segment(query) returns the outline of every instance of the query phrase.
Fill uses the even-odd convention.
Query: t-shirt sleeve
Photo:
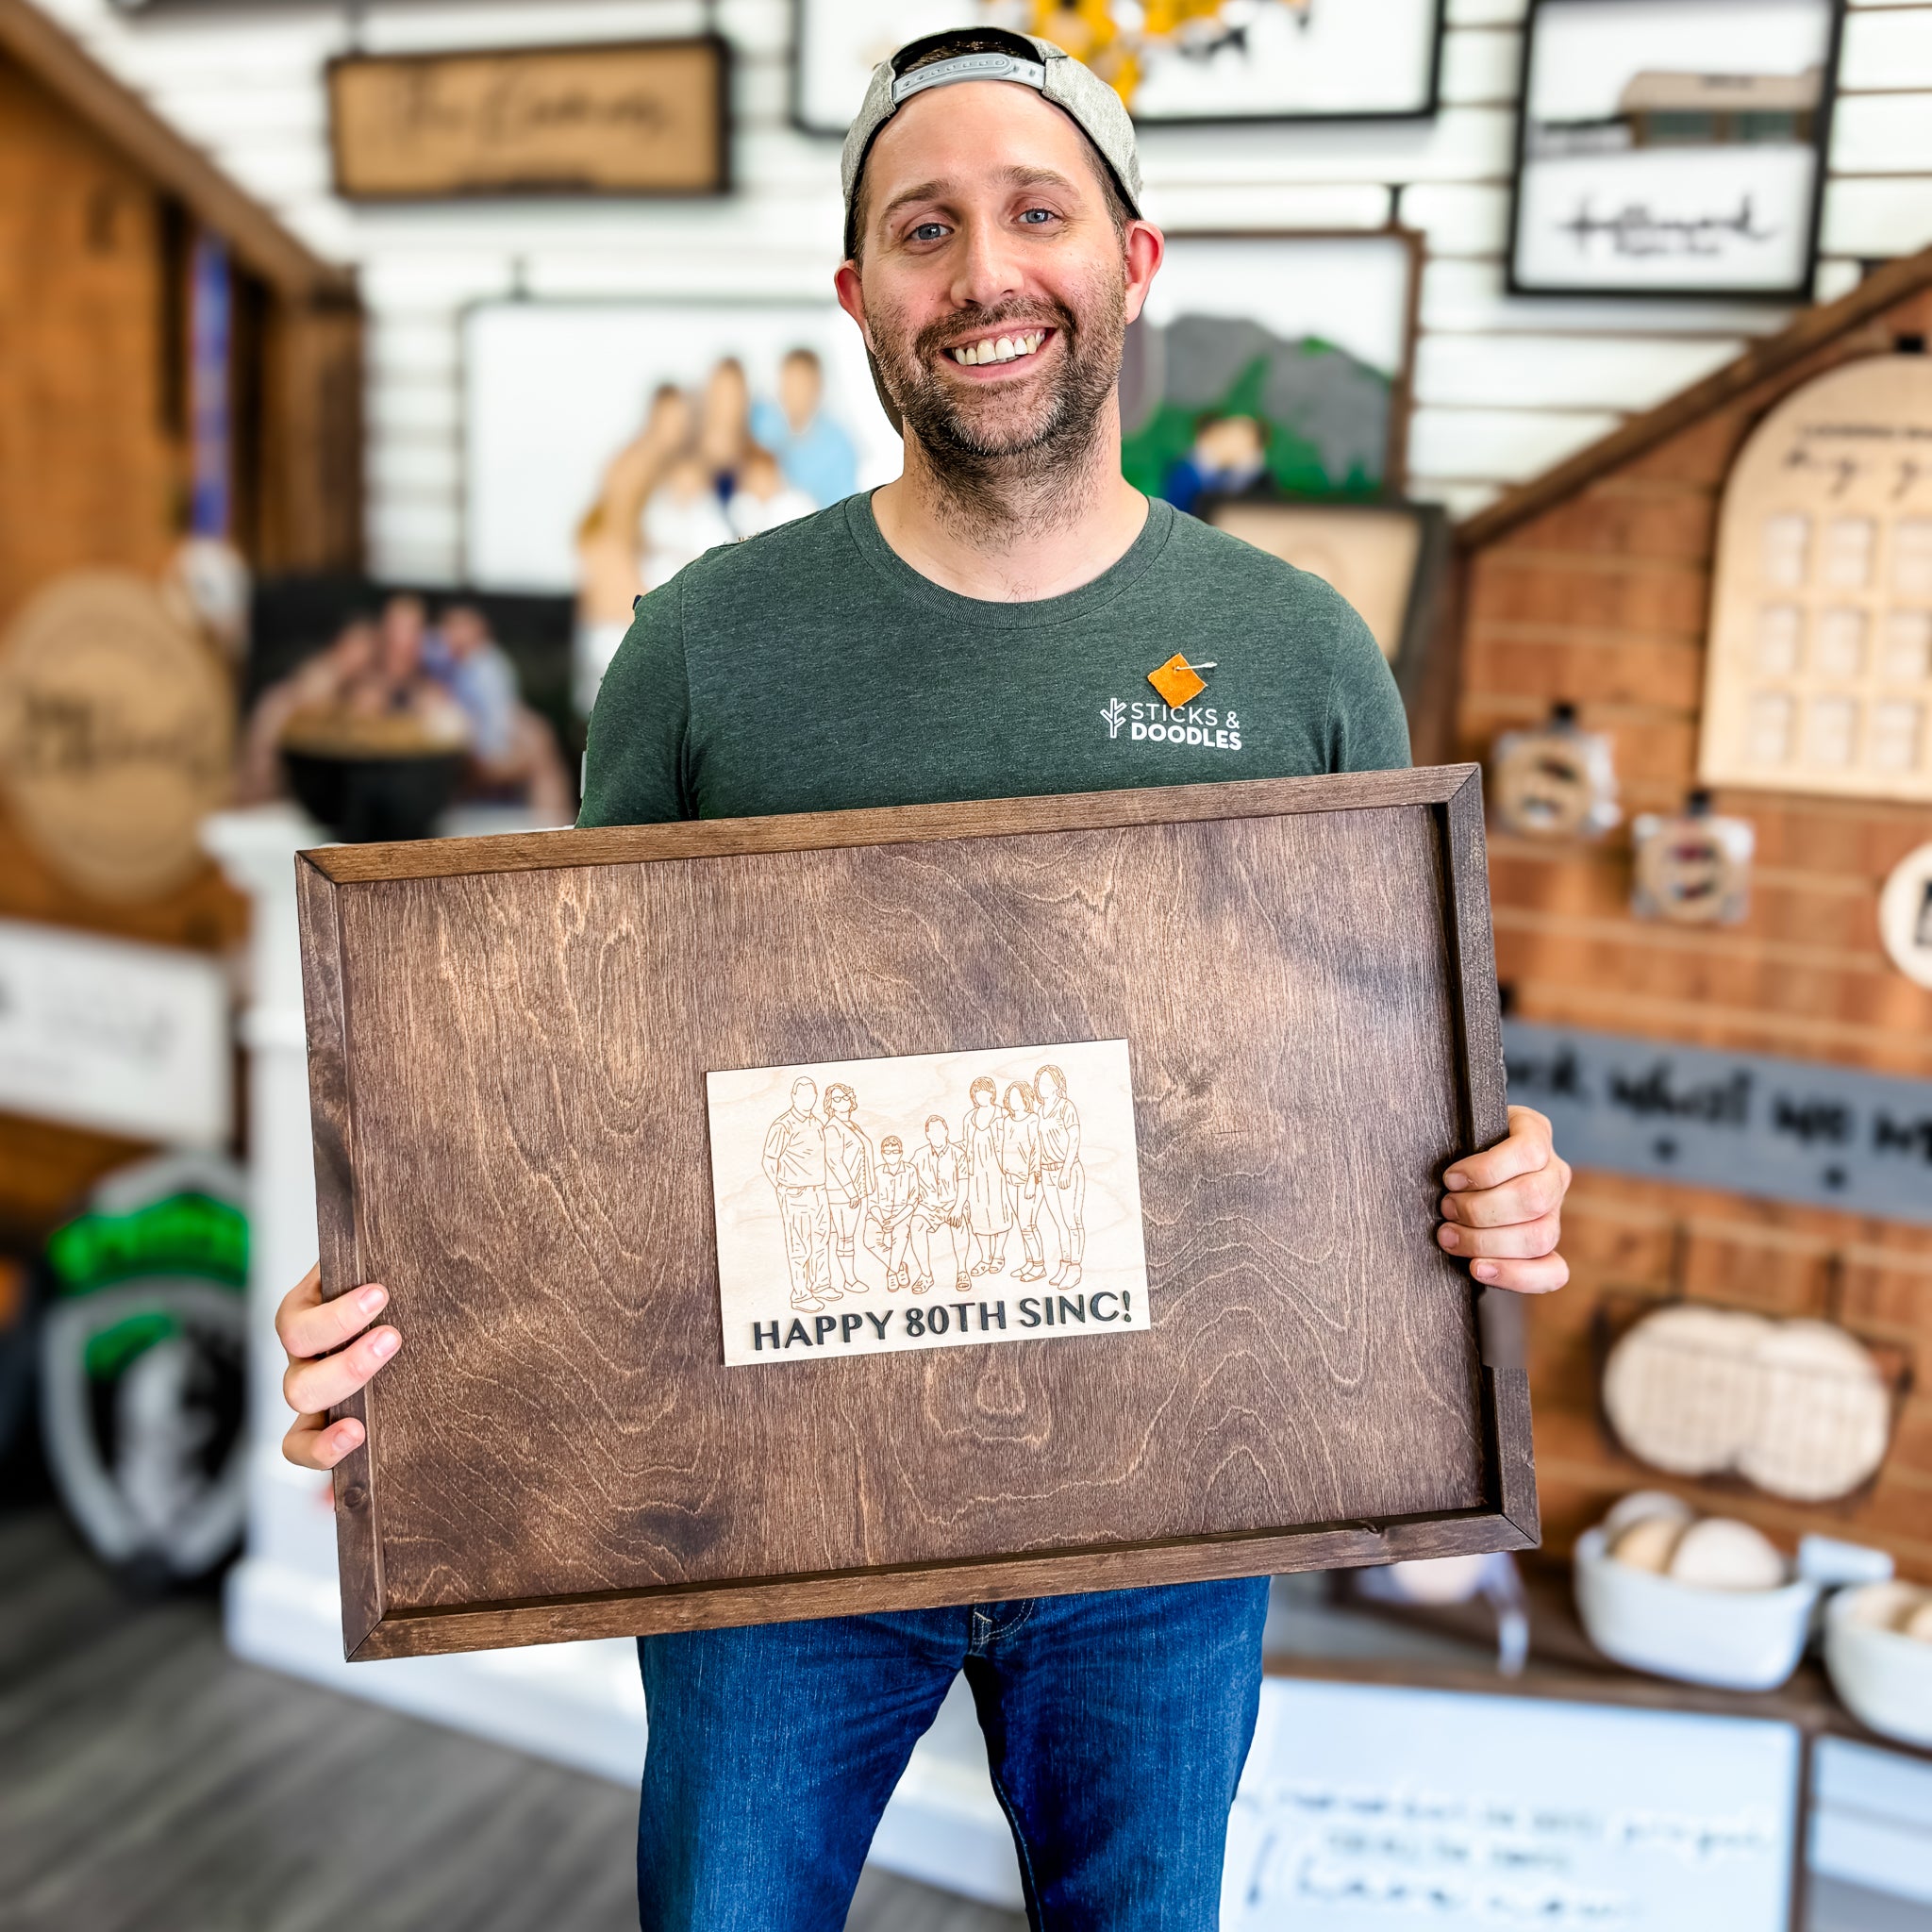
[[[1365,622],[1345,600],[1331,592],[1335,620],[1326,719],[1328,769],[1337,773],[1407,769],[1411,758],[1406,711],[1389,664]]]
[[[630,627],[606,673],[589,724],[582,804],[576,823],[581,827],[658,823],[697,817],[688,766],[689,683],[683,642],[683,586],[681,575],[641,601]]]

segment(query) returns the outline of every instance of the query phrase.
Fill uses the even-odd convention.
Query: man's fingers
[[[1472,1268],[1472,1274],[1487,1285],[1516,1293],[1536,1294],[1551,1292],[1562,1288],[1570,1278],[1568,1265],[1560,1255],[1552,1254],[1541,1257],[1477,1261]]]
[[[284,1458],[298,1466],[326,1472],[362,1442],[365,1433],[360,1423],[349,1417],[325,1427],[325,1418],[320,1414],[300,1416],[283,1440]]]
[[[370,1283],[325,1303],[320,1299],[319,1270],[313,1270],[283,1302],[276,1316],[276,1332],[287,1354],[297,1359],[326,1355],[362,1330],[388,1303],[387,1290],[380,1284]]]
[[[1498,1186],[1471,1192],[1444,1194],[1439,1210],[1445,1219],[1476,1228],[1499,1226],[1534,1220],[1560,1208],[1566,1190],[1567,1168],[1554,1158],[1547,1166]]]
[[[1459,1158],[1444,1175],[1444,1188],[1455,1193],[1492,1188],[1546,1167],[1554,1158],[1551,1124],[1546,1117],[1532,1108],[1513,1106],[1508,1109],[1510,1131],[1507,1139],[1486,1151]]]
[[[1467,1258],[1501,1259],[1545,1257],[1556,1251],[1560,1236],[1559,1216],[1552,1214],[1501,1227],[1474,1229],[1444,1223],[1438,1230],[1439,1243],[1449,1253]]]
[[[382,1326],[340,1353],[315,1360],[293,1360],[284,1377],[283,1393],[289,1407],[303,1414],[320,1413],[360,1389],[399,1348],[401,1335],[392,1326]]]

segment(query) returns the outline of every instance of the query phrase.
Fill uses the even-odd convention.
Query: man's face
[[[949,1128],[943,1121],[935,1120],[926,1124],[925,1137],[928,1143],[934,1151],[941,1151],[946,1145],[949,1139]]]
[[[792,1109],[800,1115],[809,1114],[815,1103],[817,1094],[815,1083],[808,1079],[801,1079],[794,1086],[792,1092]]]
[[[1124,242],[1113,226],[1093,151],[1072,120],[1025,86],[988,81],[942,87],[914,97],[881,129],[865,165],[861,261],[841,267],[839,298],[863,327],[887,386],[920,442],[938,455],[951,450],[982,458],[1020,455],[1091,430],[1103,410],[1113,407],[1124,326],[1139,311],[1160,252],[1158,231],[1135,222]]]

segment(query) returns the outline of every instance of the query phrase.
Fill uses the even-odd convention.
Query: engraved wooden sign
[[[723,193],[729,186],[729,49],[717,36],[632,43],[342,58],[328,67],[332,153],[337,191],[350,199],[386,200],[539,192],[663,195]]]
[[[1529,1546],[1538,1534],[1526,1394],[1506,1297],[1479,1294],[1432,1238],[1442,1169],[1507,1130],[1477,772],[1463,768],[316,851],[298,864],[324,1291],[384,1280],[405,1348],[350,1405],[369,1441],[335,1471],[346,1654],[358,1658],[972,1601]],[[808,1341],[737,1366],[725,1318],[742,1273],[797,1310]],[[1130,1192],[1120,1167],[1130,1142],[1144,1283],[1130,1329],[1092,1315],[1126,1280],[1101,1230]],[[842,1348],[843,1315],[937,1309],[950,1316],[943,1346]],[[886,1138],[928,1153],[924,1240],[894,1244],[905,1182],[883,1176]],[[996,1130],[980,1079],[1028,1087],[1037,1132]],[[760,1242],[721,1279],[720,1191]],[[1091,1160],[1078,1214],[1066,1188],[1071,1105]],[[992,1177],[1000,1174],[1056,1188],[1035,1215]],[[1056,1324],[1023,1332],[1019,1302],[1053,1294]],[[1132,1129],[1108,1119],[1113,1079],[1128,1083]],[[1010,1330],[979,1330],[979,1307],[1005,1300]],[[837,1272],[848,1220],[857,1293]],[[998,1109],[1017,1123],[1027,1098],[999,1091]],[[833,1132],[863,1137],[878,1173]]]

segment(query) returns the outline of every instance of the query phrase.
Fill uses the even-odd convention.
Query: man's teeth
[[[1046,331],[1036,331],[1015,336],[1004,336],[955,348],[948,352],[955,361],[965,366],[1008,361],[1036,352],[1044,341]]]

